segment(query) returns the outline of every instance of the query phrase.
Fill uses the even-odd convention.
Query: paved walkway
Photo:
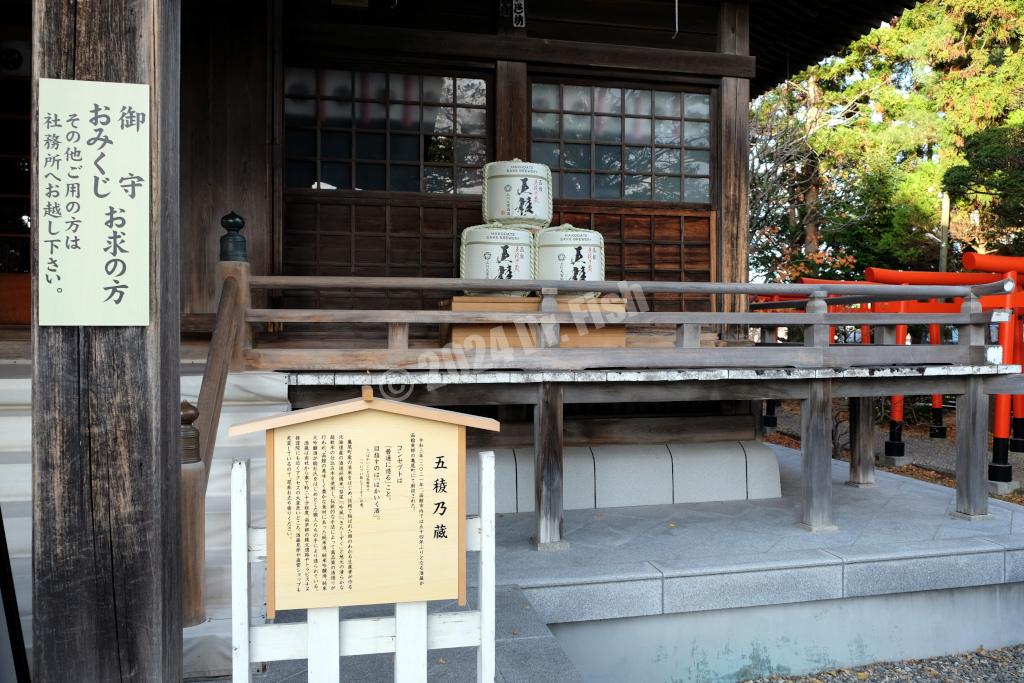
[[[779,458],[783,497],[778,499],[576,510],[566,512],[566,531],[570,546],[566,551],[536,552],[529,541],[534,520],[532,513],[500,515],[497,524],[497,667],[500,681],[578,681],[581,677],[546,624],[701,611],[1003,583],[1024,579],[1024,507],[992,499],[989,519],[973,522],[950,518],[956,500],[954,490],[880,470],[877,488],[844,487],[849,465],[833,460],[833,496],[837,533],[810,533],[797,525],[800,512],[800,453],[773,446]],[[475,675],[475,650],[434,650],[430,655],[431,680],[472,681]],[[392,674],[391,655],[343,658],[343,681],[390,681]],[[255,679],[259,683],[297,683],[305,680],[305,662],[280,662]],[[369,616],[387,613],[384,607],[346,609],[346,616]],[[475,586],[475,562],[470,561],[468,583]],[[432,609],[451,609],[451,604],[432,604]],[[301,610],[285,617],[303,620]]]

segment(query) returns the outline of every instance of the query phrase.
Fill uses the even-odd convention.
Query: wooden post
[[[340,611],[338,607],[308,608],[307,617],[308,639],[307,643],[308,681],[312,683],[333,683],[339,680],[340,672]]]
[[[831,338],[828,325],[819,323],[804,326],[804,346],[826,349],[830,345]],[[806,305],[805,313],[809,315],[820,316],[824,315],[829,311],[825,300],[826,292],[814,292]]]
[[[230,477],[230,509],[231,587],[232,683],[251,682],[250,649],[250,605],[251,579],[249,549],[249,535],[250,513],[248,460],[233,460]]]
[[[70,3],[58,0],[39,0],[33,4],[33,77],[150,84],[150,319],[147,327],[39,327],[37,283],[33,276],[33,399],[32,403],[33,481],[33,681],[179,681],[182,677],[182,643],[179,428],[179,208],[178,181],[179,3],[154,1]],[[33,225],[40,225],[38,204],[33,197]],[[33,166],[38,168],[38,151],[33,149]]]
[[[560,323],[541,323],[539,327],[538,342],[537,346],[541,348],[556,348],[560,346]],[[539,309],[542,313],[558,313],[557,289],[545,288],[541,290],[542,297]]]
[[[956,412],[957,440],[956,477],[957,486],[956,511],[960,516],[974,518],[988,514],[987,444],[988,438],[988,396],[982,391],[982,381],[979,376],[967,377],[967,392],[957,397]]]
[[[183,626],[193,626],[203,622],[205,617],[205,502],[207,475],[205,466],[200,457],[200,445],[198,432],[194,425],[199,413],[192,404],[182,401],[181,406],[181,511],[182,560]]]
[[[423,602],[395,603],[395,658],[394,679],[395,683],[427,683],[427,603]],[[336,674],[332,681],[338,680]]]
[[[388,349],[409,349],[409,323],[388,323]]]
[[[226,280],[233,279],[238,283],[238,327],[234,340],[231,359],[231,371],[243,371],[245,367],[245,351],[253,347],[253,338],[250,324],[245,321],[245,315],[251,307],[251,291],[249,283],[250,273],[250,264],[245,261],[220,261],[217,266],[218,280],[221,290]],[[205,406],[200,406],[200,410],[206,410]],[[211,351],[217,351],[211,347]]]
[[[849,397],[850,467],[848,485],[858,487],[875,487],[874,426],[873,415],[874,401],[873,397]]]
[[[701,341],[701,325],[697,324],[683,324],[677,326],[675,344],[676,348],[699,348]]]
[[[749,183],[748,173],[750,81],[744,78],[722,77],[719,92],[719,108],[720,134],[718,144],[718,158],[721,162],[719,195],[712,199],[718,211],[718,245],[729,245],[711,257],[717,259],[719,279],[725,282],[748,282],[748,205]],[[719,5],[719,38],[718,51],[725,54],[749,55],[749,6],[747,2],[726,0]],[[722,295],[722,311],[746,311],[746,298],[741,295]],[[745,338],[745,327],[731,324],[722,330],[723,338]]]
[[[829,380],[812,379],[808,381],[809,395],[801,403],[802,496],[802,525],[812,531],[831,531],[836,529],[832,519],[832,423],[831,384]]]
[[[957,493],[956,502],[956,515],[974,519],[988,514],[988,481],[987,470],[988,448],[989,398],[983,391],[981,378],[973,375],[967,379],[967,385],[965,393],[957,397],[956,409],[957,447],[956,470]],[[984,325],[966,325],[958,327],[958,344],[974,347],[984,347],[986,338]],[[969,297],[964,300],[962,313],[981,313],[981,302],[975,297]]]
[[[540,384],[538,400],[534,410],[535,487],[536,533],[534,539],[538,549],[562,549],[568,546],[564,540],[563,496],[563,391],[561,384],[545,382]]]
[[[779,404],[778,399],[766,399],[764,402],[764,408],[761,419],[761,424],[763,429],[775,429],[778,425],[776,411]],[[762,327],[761,344],[778,344],[778,327]]]
[[[495,108],[495,128],[494,139],[496,160],[508,160],[516,158],[529,159],[530,122],[528,74],[526,62],[498,60],[495,65],[494,85],[495,89],[495,101],[502,102],[502,106]]]

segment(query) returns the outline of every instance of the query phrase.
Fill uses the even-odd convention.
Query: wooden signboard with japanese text
[[[36,191],[39,210],[37,233],[39,326],[148,326],[150,313],[150,97],[150,85],[39,78],[38,90],[37,161]]]
[[[464,501],[465,425],[370,409],[281,426],[267,431],[268,617],[276,610],[452,599],[465,600],[465,516]]]

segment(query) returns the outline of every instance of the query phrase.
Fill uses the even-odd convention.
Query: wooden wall
[[[459,236],[463,228],[480,223],[480,199],[476,197],[411,193],[335,192],[293,192],[289,193],[284,207],[281,274],[289,275],[432,277],[458,277]],[[313,307],[336,308],[414,308],[436,309],[440,300],[450,298],[451,293],[410,291],[310,292],[292,290],[283,296],[279,305],[288,308]]]
[[[674,281],[693,281],[704,282],[714,280],[714,263],[711,257],[715,247],[714,214],[703,211],[681,211],[673,207],[651,203],[620,206],[577,200],[561,200],[557,203],[555,223],[566,222],[578,226],[588,226],[602,234],[605,245],[605,271],[607,280]],[[714,305],[706,295],[681,296],[658,292],[648,304],[653,311],[710,311]]]
[[[547,0],[527,4],[527,34],[534,37],[563,40],[581,40],[612,44],[708,51],[717,51],[718,15],[717,3],[679,1],[679,32],[675,33],[675,3],[662,0],[591,0],[587,2],[568,0]]]
[[[245,230],[253,274],[271,272],[274,198],[272,182],[272,53],[270,0],[205,2],[185,0],[182,9],[181,119],[181,219],[182,223],[181,284],[182,309],[185,317],[214,312],[216,305],[215,269],[219,253],[220,217],[233,210],[243,216],[247,223]]]
[[[430,4],[370,0],[366,9],[336,6],[329,2],[284,3],[277,0],[208,2],[184,1],[182,46],[182,308],[187,317],[213,312],[220,216],[232,210],[244,215],[253,272],[348,274],[457,274],[458,229],[474,223],[479,198],[393,193],[388,197],[341,191],[282,192],[276,173],[282,124],[275,120],[281,65],[296,59],[336,65],[390,63],[392,69],[411,63],[456,64],[492,71],[492,159],[529,155],[529,80],[532,74],[574,74],[579,77],[697,84],[713,91],[715,126],[713,155],[717,169],[712,180],[712,204],[706,211],[658,206],[615,206],[606,202],[557,201],[559,218],[603,231],[608,241],[608,277],[746,280],[746,120],[750,86],[746,78],[713,76],[714,68],[688,57],[651,71],[657,50],[641,53],[644,48],[671,48],[683,55],[748,54],[747,2],[680,2],[680,33],[673,38],[673,4],[659,0],[573,2],[558,0],[528,5],[526,31],[511,28],[501,11],[507,1],[440,0]],[[606,42],[611,64],[621,61],[627,67],[570,64],[571,50],[548,61],[535,41],[527,51],[496,59],[488,52],[489,36],[525,40]],[[349,41],[360,27],[397,27],[384,32],[415,31],[429,45],[430,30],[461,36],[457,45],[445,45],[428,54],[409,41],[368,40],[374,28],[359,31],[363,43]],[[686,308],[738,307],[738,300],[694,303]],[[472,58],[473,45],[480,45],[480,56]],[[320,302],[311,292],[306,305]]]

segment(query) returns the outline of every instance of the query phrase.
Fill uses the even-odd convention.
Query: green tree
[[[803,274],[845,277],[858,275],[867,265],[934,270],[938,251],[937,227],[945,172],[963,165],[977,134],[1005,125],[1016,110],[1024,108],[1024,0],[928,0],[757,99],[752,107],[751,204],[751,271],[769,279],[788,280]],[[952,231],[958,247],[991,248],[991,234],[982,227],[996,224],[994,211],[1009,209],[1010,203],[985,200],[977,177],[970,192],[958,193]],[[1021,232],[1024,227],[1004,218],[1000,229]],[[985,173],[979,161],[974,163],[977,173]],[[989,149],[999,143],[989,138]]]
[[[1016,119],[1024,122],[1024,112],[1016,112],[1008,125],[979,131],[968,136],[965,142],[963,153],[966,164],[953,166],[946,171],[943,180],[945,189],[961,206],[984,207],[986,215],[990,220],[985,223],[984,240],[987,246],[995,246],[1001,251],[1016,254],[1024,253],[1024,144],[1024,123],[1016,123]]]

